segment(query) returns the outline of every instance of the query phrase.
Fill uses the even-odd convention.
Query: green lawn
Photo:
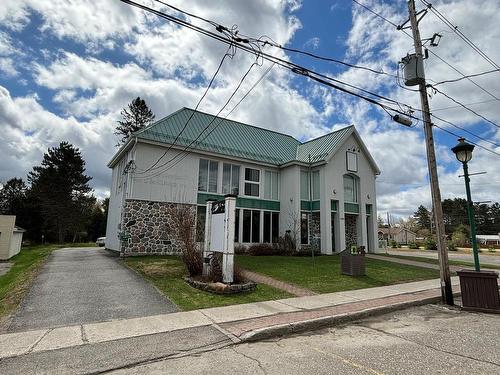
[[[336,255],[315,257],[314,263],[311,257],[257,256],[240,255],[236,257],[236,261],[241,267],[285,281],[292,283],[319,293],[325,293],[381,286],[426,279],[439,278],[439,272],[435,270],[403,265],[372,259],[366,259],[366,276],[354,277],[340,274],[340,257]]]
[[[413,256],[396,255],[390,254],[376,254],[394,258],[405,259],[427,263],[434,264],[439,264],[438,259],[428,258]],[[466,261],[456,260],[449,259],[449,265],[466,266],[473,267],[474,265],[472,258],[472,253],[470,262]],[[500,269],[499,265],[492,264],[488,264],[481,262],[481,254],[479,255],[481,268],[482,267],[496,269]]]
[[[23,247],[20,253],[8,260],[13,264],[9,271],[4,275],[0,277],[0,320],[6,316],[18,306],[37,274],[37,272],[48,256],[54,249],[60,247],[56,245],[47,245],[43,246],[37,246]]]
[[[292,295],[280,290],[265,285],[259,284],[255,291],[246,293],[231,295],[218,295],[202,291],[192,287],[183,280],[183,276],[187,274],[180,258],[172,256],[143,256],[126,258],[124,261],[128,266],[136,270],[152,283],[163,293],[173,301],[183,311],[206,308],[270,300],[292,297]]]

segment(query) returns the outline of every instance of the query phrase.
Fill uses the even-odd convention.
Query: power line
[[[386,75],[394,78],[397,75],[386,72],[382,70],[378,70],[365,66],[358,65],[347,62],[336,58],[318,55],[310,52],[301,50],[296,48],[286,47],[276,42],[268,37],[263,41],[264,36],[258,39],[252,38],[242,34],[238,34],[243,38],[246,38],[255,42],[259,43],[263,43],[263,47],[269,45],[283,50],[289,52],[300,54],[324,61],[332,62],[346,66],[352,68],[359,69],[382,75]],[[181,9],[160,0],[153,0],[164,5],[178,12],[203,21],[208,23],[215,27],[221,26],[215,22],[197,15]]]
[[[195,111],[196,111],[203,100],[207,94],[220,70],[227,56],[228,57],[233,58],[234,54],[229,53],[232,48],[230,44],[227,50],[221,60],[217,68],[203,94],[196,104]],[[181,130],[177,135],[174,140],[160,158],[159,158],[149,167],[145,170],[137,173],[145,173],[152,169],[163,159],[178,140],[181,135],[184,131],[193,117],[194,111],[183,126]]]
[[[434,86],[440,85],[441,84],[457,82],[468,78],[480,76],[496,72],[500,72],[500,70],[498,69],[492,69],[494,70],[485,71],[485,72],[467,75],[466,75],[463,77],[458,78],[449,80],[446,80],[434,83]]]
[[[468,77],[462,72],[445,60],[432,50],[428,50],[430,53],[448,66],[477,87],[495,99],[500,101],[500,98],[499,98],[483,87],[478,84],[469,77]],[[352,0],[352,1],[366,9],[370,12],[401,31],[409,38],[414,39],[411,35],[397,25],[380,14],[374,11],[365,5],[360,3],[356,0]]]
[[[181,151],[161,165],[153,169],[159,169],[173,161],[194,144],[199,138],[210,126],[214,122],[229,103],[240,88],[242,84],[254,66],[258,65],[257,61],[252,63],[246,72],[242,77],[239,82],[237,86],[232,93],[225,103],[219,111],[198,135],[194,140],[193,140]],[[166,169],[161,171],[160,174],[166,171],[172,167]],[[193,115],[195,112],[193,110]]]
[[[500,66],[493,60],[473,42],[464,34],[459,30],[458,26],[455,25],[450,21],[436,8],[432,4],[425,0],[420,0],[427,8],[431,10],[431,12],[447,26],[457,35],[468,45],[484,59],[496,69],[500,69]]]
[[[267,60],[292,71],[297,74],[303,75],[309,78],[325,85],[354,96],[369,102],[380,107],[385,111],[389,110],[409,117],[415,119],[419,119],[410,114],[381,103],[373,99],[351,91],[345,88],[327,81],[328,80],[348,86],[390,102],[399,106],[402,105],[412,109],[408,105],[392,99],[371,92],[332,78],[326,75],[318,73],[294,63],[284,60],[260,51],[256,52],[255,47],[251,47],[241,44],[249,41],[236,36],[229,34],[233,39],[226,38],[177,18],[141,4],[136,3],[130,0],[119,0],[125,3],[153,13],[160,17],[180,25],[186,27],[222,42],[228,44],[245,51],[259,56],[263,59]],[[219,24],[216,29],[229,32],[229,29]],[[480,139],[485,139],[470,132],[466,131]],[[406,35],[410,35],[405,32]],[[457,126],[460,129],[465,130]]]
[[[496,101],[495,99],[491,99],[487,100],[476,102],[464,104],[467,106],[477,105],[481,104],[490,103]],[[433,109],[433,112],[441,111],[450,109],[459,108],[462,106],[458,105],[456,106],[452,106],[444,107],[436,109]]]
[[[465,138],[468,142],[476,146],[492,153],[498,156],[500,156],[500,153],[485,147],[468,139]],[[462,135],[459,135],[444,128],[437,125],[438,124],[433,123],[433,127],[434,126],[443,131],[458,138],[464,138]]]
[[[451,100],[455,103],[487,122],[500,129],[500,125],[499,125],[480,114],[472,109],[463,104],[457,100],[453,98],[444,92],[438,89],[432,85],[427,85],[437,92],[443,95],[447,98]]]
[[[254,47],[247,45],[250,41],[240,38],[239,36],[231,34],[231,39],[214,33],[175,17],[130,0],[119,0],[127,4],[152,13],[160,17],[193,30],[227,44],[233,44],[237,48],[253,54],[258,54],[261,58],[275,63],[290,70],[295,73],[305,75],[312,79],[319,80],[316,78],[320,77],[322,82],[331,81],[363,92],[389,102],[411,108],[411,106],[375,93],[333,78],[324,74],[318,73],[294,63],[260,51],[256,51]],[[345,92],[386,108],[394,112],[408,116],[407,113],[383,104],[376,102],[372,98],[368,98],[339,86],[328,82],[327,85],[340,91]],[[230,30],[222,25],[218,25],[217,30],[220,32],[229,32]]]

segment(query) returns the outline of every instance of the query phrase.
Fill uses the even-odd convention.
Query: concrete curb
[[[354,313],[345,313],[337,315],[318,318],[284,324],[277,325],[261,328],[242,334],[239,338],[241,342],[252,342],[279,337],[310,331],[317,330],[331,326],[342,324],[365,318],[370,317],[408,308],[433,303],[441,302],[441,296],[437,297],[430,297],[415,301],[398,303],[379,307],[365,309]],[[460,293],[455,293],[454,296],[460,295]]]

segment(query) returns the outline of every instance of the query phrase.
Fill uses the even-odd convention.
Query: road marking
[[[385,373],[381,372],[378,371],[374,369],[353,361],[347,358],[334,353],[324,351],[320,349],[313,347],[312,348],[312,349],[320,353],[328,355],[333,357],[352,367],[366,371],[372,374],[379,375],[385,375]]]

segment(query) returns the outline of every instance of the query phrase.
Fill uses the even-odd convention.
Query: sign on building
[[[227,195],[223,201],[207,201],[206,212],[204,258],[203,274],[207,275],[209,271],[209,265],[208,261],[215,251],[223,254],[223,259],[222,270],[224,283],[232,283],[234,274],[234,240],[235,220],[236,198],[234,195]]]

